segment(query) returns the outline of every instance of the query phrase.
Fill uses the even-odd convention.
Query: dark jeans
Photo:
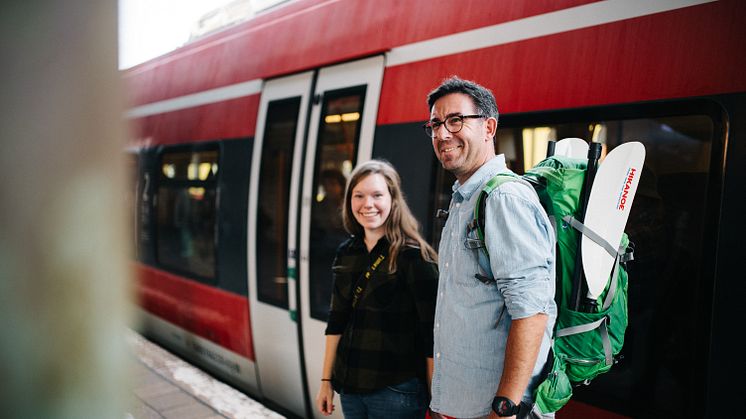
[[[382,389],[372,393],[358,394],[340,394],[343,415],[347,419],[424,419],[427,406],[427,394],[424,383],[420,379],[415,378],[399,384]]]

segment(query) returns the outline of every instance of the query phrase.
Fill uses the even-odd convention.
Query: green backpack
[[[482,282],[492,281],[488,256],[484,241],[484,214],[486,197],[495,189],[506,182],[517,181],[533,186],[555,229],[556,237],[556,290],[555,297],[558,313],[550,355],[545,370],[545,378],[536,389],[535,398],[537,404],[543,413],[555,412],[567,403],[572,395],[572,385],[587,384],[597,375],[607,372],[613,365],[623,345],[627,322],[627,274],[624,263],[632,259],[631,248],[626,234],[624,234],[609,283],[599,299],[599,306],[592,313],[573,310],[570,304],[578,245],[581,235],[576,226],[579,210],[579,203],[587,166],[586,160],[552,155],[521,176],[509,172],[498,174],[486,183],[478,198],[473,219],[468,226],[469,235],[474,238],[466,240],[469,248],[480,249],[478,256],[481,272],[475,276]]]

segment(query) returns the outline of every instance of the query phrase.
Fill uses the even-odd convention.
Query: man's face
[[[457,133],[450,133],[443,124],[433,131],[432,143],[436,155],[444,168],[453,173],[462,184],[494,154],[492,138],[496,127],[496,121],[492,118],[471,118],[463,120],[463,126]],[[462,93],[453,93],[442,97],[435,102],[431,110],[430,118],[431,122],[437,121],[441,122],[452,116],[479,114],[470,96]]]

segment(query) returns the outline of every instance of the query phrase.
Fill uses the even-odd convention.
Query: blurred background
[[[105,0],[94,2],[72,0],[63,2],[48,1],[4,2],[0,6],[0,48],[3,64],[0,68],[0,138],[3,150],[0,154],[0,378],[0,417],[9,418],[121,418],[127,407],[131,364],[124,333],[135,322],[130,305],[133,281],[128,263],[132,254],[125,191],[130,189],[122,152],[128,133],[122,117],[125,107],[120,70],[164,53],[225,26],[249,18],[254,12],[279,3],[275,1],[181,1]]]
[[[125,69],[168,52],[223,28],[234,25],[249,19],[258,13],[263,12],[289,0],[119,0],[119,69]]]

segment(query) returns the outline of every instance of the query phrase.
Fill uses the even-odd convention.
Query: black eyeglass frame
[[[422,127],[428,137],[434,138],[434,134],[441,125],[444,125],[446,130],[450,133],[453,134],[460,132],[464,125],[464,119],[483,118],[488,118],[487,116],[480,114],[473,114],[469,115],[453,115],[448,117],[443,121],[429,121],[425,123]],[[460,126],[456,131],[452,131],[448,128],[447,121],[452,119],[457,117],[460,121]]]

